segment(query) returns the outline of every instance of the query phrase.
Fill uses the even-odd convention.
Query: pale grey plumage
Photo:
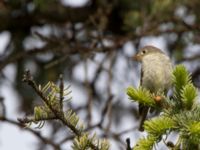
[[[171,81],[172,65],[169,57],[163,52],[159,49],[153,46],[145,46],[144,48],[140,49],[138,53],[135,55],[135,59],[136,59],[141,62],[142,65],[141,70],[141,83],[140,83],[142,87],[147,89],[151,92],[155,94],[164,93],[166,94],[169,89],[171,85]],[[143,130],[143,123],[145,119],[148,112],[148,107],[141,104],[139,106],[139,113],[142,117],[141,118],[140,130]]]
[[[169,57],[167,56],[162,52],[158,52],[154,53],[150,53],[142,57],[142,69],[143,75],[141,80],[141,86],[147,89],[156,94],[158,94],[161,92],[167,92],[171,85],[171,78],[172,66]]]

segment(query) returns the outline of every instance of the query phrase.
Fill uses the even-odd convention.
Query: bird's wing
[[[140,76],[140,86],[142,86],[143,80],[143,76],[144,72],[142,67],[141,69]]]
[[[140,131],[144,131],[143,124],[146,118],[148,111],[149,107],[144,105],[140,103],[139,104],[139,114],[141,117],[141,119],[139,129]],[[141,76],[140,81],[140,86],[143,86],[143,74],[144,72],[142,68],[141,70],[141,74],[140,78]]]
[[[143,117],[144,113],[143,115],[144,111],[145,110],[149,107],[143,105],[143,104],[140,103],[139,106],[139,115],[142,115]],[[141,69],[141,74],[140,78],[141,76],[140,81],[140,86],[144,85],[142,84],[143,82],[143,69]],[[145,114],[145,116],[146,116],[146,115]]]

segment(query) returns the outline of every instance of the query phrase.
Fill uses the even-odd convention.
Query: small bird
[[[142,87],[159,96],[159,93],[162,93],[167,94],[168,90],[170,89],[172,77],[172,68],[173,70],[172,64],[169,57],[162,51],[160,49],[150,45],[148,45],[139,50],[139,51],[133,58],[138,61],[141,62],[141,74],[140,83],[141,87]],[[140,132],[144,130],[143,125],[149,110],[149,107],[142,104],[139,104],[139,115],[141,116],[141,120],[139,128]]]

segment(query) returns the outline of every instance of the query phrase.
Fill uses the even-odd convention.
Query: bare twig
[[[31,133],[34,135],[39,139],[45,144],[47,144],[51,145],[54,149],[55,150],[61,150],[60,145],[58,144],[56,144],[52,141],[44,137],[38,132],[35,132],[37,131],[30,129],[32,128],[24,128],[24,126],[20,123],[9,119],[4,117],[0,117],[0,121],[14,125],[18,127],[18,128],[22,128],[22,129]]]
[[[126,140],[127,146],[126,150],[132,150],[131,146],[130,145],[130,138],[127,138]]]

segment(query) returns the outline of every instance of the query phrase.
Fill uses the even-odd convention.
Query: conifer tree
[[[187,150],[192,150],[200,148],[200,105],[197,99],[198,94],[197,90],[193,84],[191,80],[191,76],[183,65],[179,65],[174,68],[173,74],[173,95],[169,97],[162,95],[161,101],[155,101],[154,94],[145,89],[141,87],[138,88],[130,87],[127,88],[127,93],[131,101],[138,102],[143,104],[154,108],[160,111],[160,115],[150,119],[146,120],[144,124],[144,130],[148,133],[147,137],[141,138],[133,148],[135,150],[150,150],[154,148],[158,142],[163,141],[169,149],[178,150],[178,149]],[[176,143],[170,141],[169,136],[172,132],[178,133],[178,139]]]

